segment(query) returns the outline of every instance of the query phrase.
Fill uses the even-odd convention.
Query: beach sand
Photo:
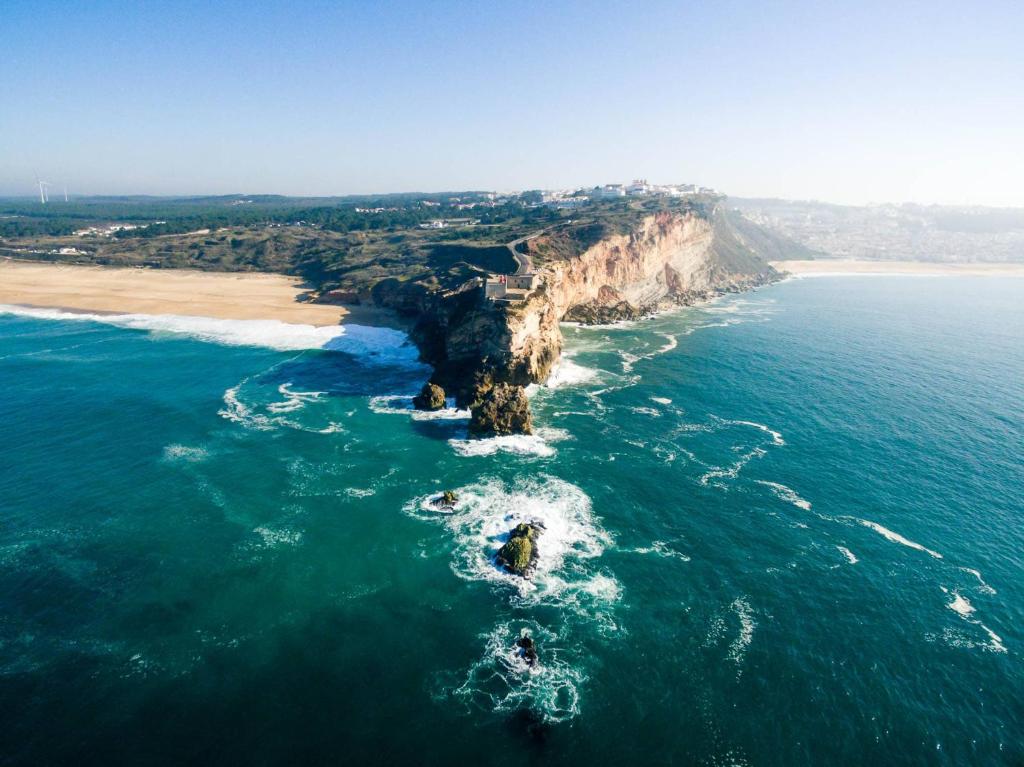
[[[775,269],[799,276],[814,276],[871,274],[882,275],[945,275],[1024,276],[1024,264],[998,263],[949,263],[898,261],[829,260],[792,260],[770,262]]]
[[[246,320],[255,319],[275,319],[283,322],[321,326],[336,325],[348,311],[340,306],[302,303],[303,288],[299,279],[282,275],[261,273],[221,273],[190,270],[167,270],[51,264],[0,259],[0,303],[55,308],[77,311],[163,315],[169,314]]]

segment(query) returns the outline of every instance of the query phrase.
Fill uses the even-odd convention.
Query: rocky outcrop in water
[[[480,399],[472,404],[469,431],[472,435],[485,436],[516,434],[531,434],[533,430],[532,425],[532,416],[524,387],[506,383],[496,383],[483,393]]]
[[[497,563],[510,573],[523,577],[528,577],[536,566],[538,555],[536,540],[542,527],[539,523],[520,523],[514,528],[505,544],[500,548],[496,556]]]
[[[458,501],[458,495],[453,491],[449,490],[445,490],[441,496],[436,497],[431,500],[431,505],[439,509],[450,511],[454,509]]]
[[[528,666],[532,667],[536,665],[539,659],[539,655],[537,650],[535,641],[524,631],[516,642],[517,654],[525,661]]]
[[[413,397],[413,404],[416,409],[427,411],[434,411],[439,410],[445,407],[446,402],[444,389],[434,383],[428,382],[424,384],[419,394]]]
[[[648,315],[654,310],[645,311],[625,301],[620,301],[614,304],[607,305],[594,301],[584,304],[580,304],[570,307],[562,320],[569,322],[576,322],[587,325],[607,324],[627,320],[636,320]]]

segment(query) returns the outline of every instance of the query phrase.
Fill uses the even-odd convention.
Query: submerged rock
[[[471,419],[469,425],[469,432],[474,435],[532,434],[532,417],[528,401],[523,387],[504,383],[498,383],[488,389],[471,407]]]
[[[449,490],[445,490],[441,495],[431,500],[431,504],[435,507],[447,510],[453,510],[458,500],[457,494],[453,491]]]
[[[424,384],[419,394],[413,397],[413,404],[416,409],[428,411],[435,411],[444,408],[446,403],[445,394],[444,390],[439,386],[430,382]]]
[[[524,659],[528,666],[533,667],[537,662],[539,657],[534,640],[525,631],[516,642],[516,646],[518,648],[518,655]]]
[[[539,523],[520,523],[512,531],[508,540],[499,550],[496,556],[497,563],[510,573],[526,578],[535,567],[539,555],[536,544],[536,539],[543,526]]]

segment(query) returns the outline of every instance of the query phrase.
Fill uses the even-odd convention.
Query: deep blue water
[[[405,407],[424,375],[392,334],[352,331],[322,352],[318,335],[226,323],[110,322],[0,314],[0,758],[11,764],[308,763],[1014,765],[1024,761],[1024,578],[1024,280],[848,277],[791,281],[706,306],[614,328],[565,328],[569,353],[553,384],[532,394],[539,437],[467,442],[463,413],[413,419]],[[510,528],[524,519],[544,521],[539,572],[528,585],[496,570],[490,558]],[[541,661],[532,671],[514,655],[513,641],[524,629],[538,641]],[[447,487],[461,496],[453,514],[440,513],[428,501]],[[286,350],[236,344],[257,339]]]

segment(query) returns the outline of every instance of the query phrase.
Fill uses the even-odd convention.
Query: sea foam
[[[774,495],[781,500],[791,504],[803,510],[811,510],[811,503],[800,496],[793,490],[787,486],[780,483],[762,480],[756,480],[757,483],[768,487],[772,490]]]
[[[559,635],[535,623],[522,621],[501,623],[483,637],[485,644],[481,657],[470,666],[462,682],[445,692],[455,700],[464,703],[468,709],[482,709],[503,713],[509,713],[528,709],[544,721],[552,723],[568,721],[579,713],[580,690],[587,677],[571,660]],[[525,633],[532,637],[541,651],[540,659],[532,666],[526,663],[517,650],[514,642]]]
[[[311,349],[328,349],[395,364],[416,364],[418,353],[405,334],[395,329],[350,324],[328,326],[288,323],[277,320],[239,320],[186,315],[112,314],[67,311],[59,309],[25,307],[0,304],[0,313],[50,320],[95,322],[128,329],[147,331],[156,335],[186,336],[197,340],[227,345],[264,347],[282,351],[299,351]]]
[[[405,511],[413,516],[442,524],[450,531],[455,541],[452,570],[462,578],[489,582],[513,589],[518,601],[550,603],[578,608],[583,612],[618,601],[620,588],[616,580],[607,574],[596,572],[588,564],[602,554],[613,538],[595,521],[589,497],[577,486],[551,476],[537,475],[508,486],[499,479],[488,479],[457,489],[458,504],[447,513],[440,512],[434,504],[436,492],[414,499],[405,505]],[[538,556],[536,569],[529,580],[509,573],[495,563],[495,554],[518,523],[538,523],[543,526],[536,541]]]
[[[855,521],[871,529],[880,534],[888,540],[928,554],[937,559],[943,559],[941,554],[911,540],[877,523],[867,520],[857,518]]]
[[[557,450],[549,444],[570,438],[568,431],[551,427],[542,427],[533,434],[502,435],[484,438],[452,438],[448,442],[458,455],[465,457],[488,456],[501,452],[525,456],[532,456],[544,458],[553,457]]]

